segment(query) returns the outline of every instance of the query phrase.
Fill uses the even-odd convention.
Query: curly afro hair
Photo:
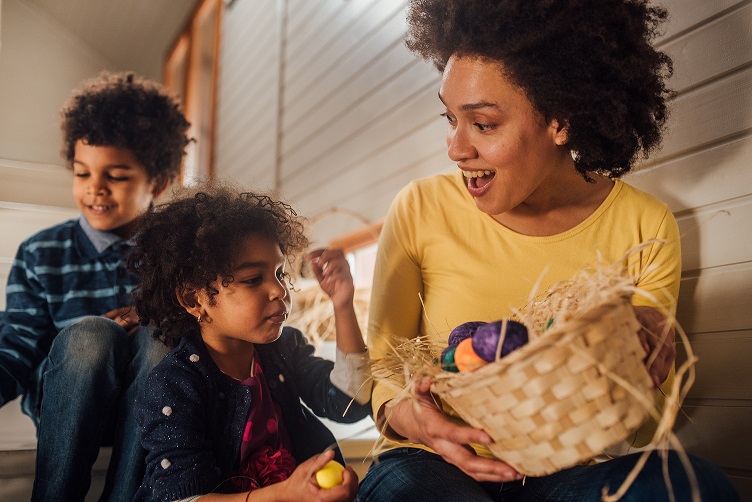
[[[155,324],[154,336],[171,348],[187,333],[197,329],[196,320],[178,302],[176,291],[189,287],[206,290],[211,300],[218,292],[211,284],[220,279],[225,286],[233,281],[232,270],[235,258],[234,251],[249,234],[256,233],[267,236],[278,243],[282,252],[289,262],[294,262],[309,243],[304,231],[303,219],[288,205],[264,195],[240,192],[227,186],[216,186],[194,190],[186,190],[170,202],[158,206],[139,220],[139,231],[134,239],[136,246],[129,259],[129,267],[141,276],[141,281],[133,294],[136,309],[143,325]],[[292,287],[291,279],[287,276],[288,284]]]
[[[673,72],[671,58],[652,47],[652,42],[667,14],[664,9],[651,6],[643,0],[409,0],[407,47],[443,71],[450,56],[471,56],[499,62],[505,76],[524,91],[533,105],[547,121],[554,119],[569,126],[569,147],[575,154],[575,168],[589,181],[589,172],[617,178],[628,172],[642,153],[645,158],[659,144],[667,116],[666,100],[673,95],[664,82]]]
[[[186,119],[177,101],[160,85],[131,73],[120,73],[102,72],[96,77],[84,82],[61,111],[61,126],[64,136],[62,154],[67,161],[68,168],[72,168],[75,144],[80,139],[93,146],[111,146],[130,150],[145,168],[150,179],[172,180],[179,174],[186,147],[190,141],[186,134],[190,124]]]

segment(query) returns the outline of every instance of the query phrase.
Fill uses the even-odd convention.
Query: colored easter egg
[[[457,345],[447,346],[442,352],[441,357],[441,367],[443,371],[457,372],[459,371],[455,363],[454,357]]]
[[[475,332],[478,328],[487,323],[479,321],[471,321],[462,324],[454,328],[451,332],[448,339],[448,346],[458,345],[464,339],[472,337]]]
[[[494,321],[478,328],[472,339],[472,346],[475,353],[484,361],[491,362],[495,360],[497,349],[501,335],[502,321]],[[506,332],[501,348],[500,357],[504,356],[528,342],[528,334],[527,329],[523,324],[510,320],[506,320]]]
[[[315,477],[316,481],[320,488],[327,489],[342,484],[344,467],[336,461],[331,460],[315,473]]]
[[[473,351],[472,338],[466,338],[457,345],[454,354],[454,358],[456,366],[460,371],[472,371],[488,363],[481,358]]]

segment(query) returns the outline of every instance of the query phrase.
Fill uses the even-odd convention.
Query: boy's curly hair
[[[589,171],[617,178],[629,172],[641,151],[645,157],[659,144],[667,114],[666,100],[672,95],[665,82],[673,72],[671,59],[651,45],[668,13],[663,8],[651,6],[643,0],[409,0],[407,47],[432,63],[442,72],[451,55],[479,57],[501,63],[503,74],[523,90],[534,106],[546,119],[569,125],[569,147],[575,154],[575,168],[588,180]]]
[[[283,254],[291,264],[309,243],[304,231],[303,219],[288,205],[264,195],[249,192],[243,193],[226,186],[217,186],[195,190],[185,190],[170,202],[157,206],[155,210],[142,216],[139,221],[139,230],[134,239],[136,246],[129,259],[129,267],[141,276],[140,283],[133,294],[136,309],[143,325],[155,324],[154,336],[172,348],[188,332],[197,329],[196,320],[178,303],[176,291],[188,287],[206,290],[211,298],[219,292],[211,284],[220,279],[225,286],[233,281],[232,270],[240,242],[251,233],[260,233],[279,243]],[[288,283],[292,287],[291,279],[287,276]]]
[[[95,146],[111,146],[130,150],[144,167],[150,179],[164,179],[169,181],[179,175],[186,146],[190,141],[186,134],[190,124],[186,119],[177,101],[159,84],[130,73],[114,73],[105,71],[92,79],[85,81],[61,110],[61,126],[64,136],[62,154],[67,161],[68,168],[72,168],[75,144],[79,140],[84,140],[87,144]]]

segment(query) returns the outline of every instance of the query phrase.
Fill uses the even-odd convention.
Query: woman
[[[544,269],[540,291],[597,261],[599,255],[609,264],[637,245],[652,238],[661,240],[631,257],[626,267],[641,289],[654,295],[657,305],[635,296],[634,310],[643,327],[639,334],[646,352],[658,352],[648,370],[656,386],[672,384],[675,333],[661,340],[665,318],[660,312],[673,312],[678,294],[681,266],[678,226],[666,205],[618,180],[637,160],[658,145],[666,115],[666,79],[671,73],[671,61],[649,44],[667,13],[640,0],[520,1],[414,0],[409,5],[407,46],[444,72],[439,96],[446,110],[448,155],[460,170],[411,183],[397,196],[388,214],[380,239],[369,318],[369,344],[373,358],[383,357],[397,339],[421,335],[444,341],[452,328],[467,321],[489,321],[510,316],[511,308],[523,306]],[[410,399],[392,403],[395,393],[383,384],[374,386],[372,405],[375,419],[388,440],[360,486],[359,500],[599,500],[604,487],[618,488],[636,460],[629,456],[594,465],[577,466],[549,476],[527,479],[488,452],[489,435],[464,425],[450,409],[440,409],[430,394],[428,381],[420,381]],[[659,458],[653,454],[625,499],[658,500],[668,497]],[[719,469],[693,457],[703,498],[735,501],[734,490]],[[678,501],[690,495],[687,478],[675,455],[671,457],[671,479]],[[646,423],[629,441],[638,446],[648,443],[655,425]]]

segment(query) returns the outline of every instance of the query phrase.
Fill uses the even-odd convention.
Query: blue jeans
[[[121,326],[110,319],[92,316],[84,318],[61,331],[54,340],[47,358],[44,362],[41,398],[37,406],[39,419],[36,470],[32,501],[64,500],[69,501],[83,501],[91,483],[91,469],[102,445],[113,445],[112,454],[101,501],[130,501],[142,481],[145,465],[145,455],[140,445],[139,430],[134,411],[136,396],[148,373],[167,354],[167,348],[151,336],[152,330],[143,326],[129,336]]]
[[[358,502],[405,501],[457,502],[470,501],[476,502],[507,501],[523,502],[542,501],[577,502],[601,501],[603,487],[610,487],[609,493],[614,493],[635,464],[638,453],[592,465],[576,466],[550,475],[536,478],[528,477],[523,485],[521,481],[505,483],[478,483],[457,468],[447,463],[438,455],[415,448],[399,448],[382,454],[371,466],[361,483],[357,498]],[[627,502],[656,502],[670,500],[662,473],[662,460],[654,452],[621,501]],[[698,481],[702,500],[710,502],[738,502],[739,498],[729,480],[719,468],[695,456],[690,456]],[[669,471],[676,502],[691,501],[691,492],[682,464],[674,452],[669,455]]]

